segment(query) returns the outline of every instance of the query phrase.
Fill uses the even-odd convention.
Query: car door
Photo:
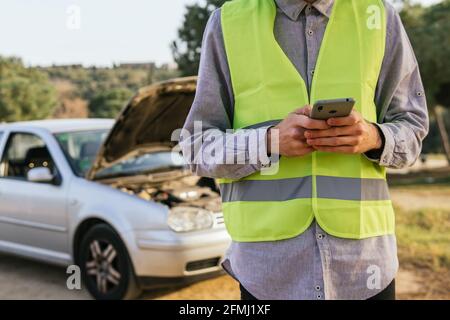
[[[0,241],[9,245],[19,251],[27,251],[50,258],[63,259],[63,253],[68,251],[66,204],[66,194],[63,182],[53,157],[42,136],[29,132],[10,132],[1,158],[0,169]],[[27,171],[38,167],[48,167],[55,177],[54,181],[50,183],[39,183],[27,181]]]

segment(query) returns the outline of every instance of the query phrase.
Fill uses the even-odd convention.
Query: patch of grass
[[[409,175],[405,176],[399,175],[401,176],[388,175],[388,179],[389,185],[394,187],[397,186],[408,186],[427,185],[431,186],[440,185],[446,186],[450,185],[450,176],[447,174],[437,176],[433,177],[429,176],[417,176]]]
[[[450,211],[442,210],[432,210],[404,211],[398,208],[396,209],[397,219],[397,235],[400,260],[403,266],[416,268],[427,269],[434,272],[443,273],[450,273]]]
[[[447,191],[450,197],[450,176],[449,178],[449,182],[448,183],[444,183],[422,184],[407,184],[401,185],[403,184],[397,184],[389,185],[390,189],[397,190],[424,190],[422,189],[431,190],[436,190],[442,193],[447,193]]]
[[[433,189],[449,191],[450,193],[450,182],[449,183],[445,183],[425,184],[413,184],[399,185],[401,186],[396,185],[390,186],[392,185],[388,186],[393,189],[414,189],[414,190],[427,188],[425,189]]]

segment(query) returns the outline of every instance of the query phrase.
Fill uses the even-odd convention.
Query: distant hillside
[[[90,67],[86,68],[80,65],[57,66],[47,67],[38,67],[39,70],[47,74],[51,82],[56,88],[58,95],[58,103],[53,113],[53,117],[57,118],[92,117],[115,117],[120,109],[126,102],[140,87],[151,84],[155,82],[166,80],[178,76],[178,71],[166,65],[158,66],[152,63],[126,63],[107,68]]]

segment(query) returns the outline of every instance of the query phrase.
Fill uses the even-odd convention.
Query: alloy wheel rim
[[[118,268],[118,257],[117,252],[113,245],[107,241],[93,240],[89,246],[89,256],[86,265],[87,275],[93,278],[99,292],[105,294],[115,289],[119,285],[122,276]]]

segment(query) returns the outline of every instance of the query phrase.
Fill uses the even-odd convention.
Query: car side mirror
[[[27,180],[31,182],[42,183],[53,183],[55,178],[55,177],[51,172],[49,168],[45,167],[39,167],[31,169],[30,169],[27,174]]]

